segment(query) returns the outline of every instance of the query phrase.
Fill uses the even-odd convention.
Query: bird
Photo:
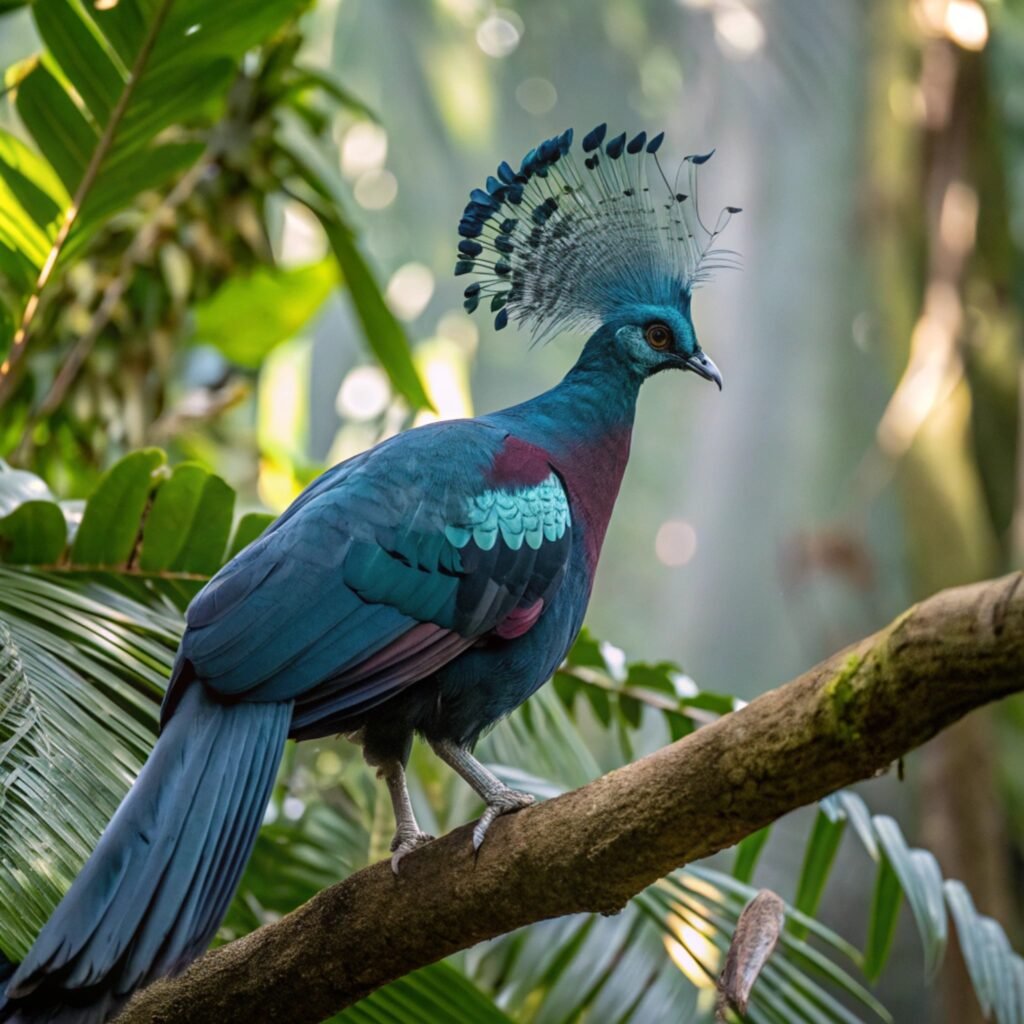
[[[286,741],[343,735],[355,741],[386,786],[395,811],[392,869],[431,838],[419,829],[404,774],[417,735],[480,795],[485,808],[471,835],[478,850],[495,818],[530,805],[533,796],[511,789],[472,755],[477,739],[549,681],[581,631],[607,529],[629,456],[638,392],[646,378],[679,369],[722,387],[720,371],[698,342],[691,313],[692,292],[719,268],[736,266],[737,256],[718,241],[736,207],[726,207],[708,228],[697,203],[697,175],[712,153],[685,157],[670,183],[658,156],[665,134],[608,137],[603,123],[575,143],[571,128],[528,151],[516,170],[506,160],[471,194],[459,224],[455,275],[474,275],[462,298],[467,313],[487,307],[499,332],[513,321],[539,341],[568,330],[589,335],[576,362],[557,386],[525,402],[475,418],[435,422],[399,434],[325,472],[257,539],[217,572],[192,601],[162,706],[160,734],[146,763],[83,867],[21,963],[0,969],[0,1022],[94,1024],[111,1018],[140,986],[181,971],[206,949],[225,914],[257,836]]]

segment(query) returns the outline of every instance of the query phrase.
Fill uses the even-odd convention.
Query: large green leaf
[[[273,347],[293,337],[317,312],[338,282],[338,270],[334,261],[324,261],[293,268],[260,268],[248,276],[235,278],[222,287],[210,298],[196,307],[194,342],[212,344],[229,360],[241,366],[256,369]]]
[[[872,899],[865,950],[865,973],[873,980],[879,976],[890,953],[903,896],[898,877],[887,857],[883,855],[879,863]]]
[[[55,562],[65,547],[67,540],[67,525],[62,511],[56,503],[48,501],[30,501],[18,506],[14,511],[0,519],[0,546],[2,546],[5,560],[22,564],[43,564]]]
[[[157,449],[145,449],[129,454],[104,474],[87,505],[72,548],[72,560],[79,565],[98,567],[102,566],[113,567],[127,564],[132,557],[141,521],[155,483],[155,473],[166,461],[164,454]]]
[[[158,572],[170,570],[201,575],[210,575],[223,564],[231,529],[235,495],[231,488],[220,478],[196,464],[186,463],[176,467],[170,477],[159,486],[144,524],[138,562],[142,572]],[[131,521],[139,521],[142,516],[135,516]],[[95,495],[86,510],[95,503]]]
[[[797,908],[809,915],[815,915],[846,826],[845,817],[828,813],[827,805],[819,810],[807,845],[794,903]]]
[[[114,211],[129,204],[144,190],[161,188],[202,155],[203,144],[167,138],[170,128],[211,123],[220,112],[240,58],[305,6],[305,0],[270,0],[255,6],[242,0],[226,0],[213,6],[198,0],[126,0],[96,7],[73,0],[36,0],[31,9],[46,52],[17,83],[16,102],[20,118],[35,144],[38,155],[5,134],[0,136],[0,245],[29,263],[34,275],[12,274],[7,261],[0,261],[0,269],[13,291],[24,293],[27,279],[44,288],[60,255],[84,244]],[[35,307],[25,295],[26,320]]]

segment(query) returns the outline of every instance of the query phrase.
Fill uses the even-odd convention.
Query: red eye
[[[645,337],[647,342],[653,349],[660,350],[666,349],[669,345],[672,339],[672,334],[669,328],[665,324],[659,323],[655,323],[648,326],[645,331]]]

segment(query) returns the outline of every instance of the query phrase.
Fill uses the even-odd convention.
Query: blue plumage
[[[575,367],[558,386],[526,403],[476,419],[434,424],[401,434],[330,470],[308,487],[264,535],[219,571],[193,602],[162,711],[162,731],[153,753],[78,877],[19,968],[0,963],[0,1022],[102,1022],[138,987],[182,968],[205,948],[223,916],[252,848],[285,741],[345,733],[358,741],[387,784],[397,813],[393,865],[426,839],[411,814],[403,774],[414,734],[419,734],[482,796],[487,808],[473,835],[478,846],[493,818],[530,802],[495,779],[469,752],[483,731],[518,706],[552,675],[581,629],[604,537],[627,462],[638,390],[645,378],[675,367],[721,384],[721,375],[698,345],[691,318],[691,290],[720,258],[710,246],[722,223],[698,244],[699,214],[663,180],[666,194],[652,199],[643,169],[664,138],[621,134],[606,144],[603,124],[584,137],[586,182],[572,158],[570,130],[528,152],[517,172],[504,161],[463,211],[456,273],[479,271],[487,276],[464,290],[467,310],[486,299],[499,329],[512,317],[540,331],[598,321]]]

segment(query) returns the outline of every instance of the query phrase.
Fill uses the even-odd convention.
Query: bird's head
[[[665,134],[649,139],[643,131],[628,141],[625,132],[606,142],[606,125],[600,125],[581,140],[582,162],[574,155],[572,129],[541,144],[524,157],[517,171],[504,161],[482,189],[474,189],[460,223],[456,275],[475,274],[481,278],[464,289],[465,307],[471,313],[484,304],[495,314],[495,327],[502,330],[511,319],[532,329],[536,341],[562,330],[590,329],[594,332],[588,347],[625,362],[644,378],[670,368],[689,370],[722,387],[721,373],[699,346],[691,317],[691,294],[717,268],[736,266],[736,253],[717,246],[717,239],[738,207],[725,207],[709,229],[703,221],[697,200],[697,171],[713,154],[686,156],[670,183],[657,156]]]
[[[592,341],[595,346],[610,347],[615,355],[625,360],[645,378],[669,369],[689,370],[722,388],[722,377],[716,365],[702,350],[697,340],[690,313],[689,294],[676,306],[642,304],[626,305],[614,318],[602,325]]]

